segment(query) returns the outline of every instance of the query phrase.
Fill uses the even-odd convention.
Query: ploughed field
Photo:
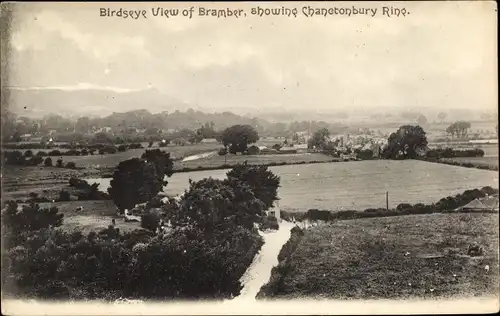
[[[498,296],[499,289],[498,280],[499,275],[498,246],[498,214],[470,213],[454,213],[448,214],[414,215],[339,221],[306,230],[297,247],[281,269],[282,276],[271,290],[267,297],[281,299],[304,298],[355,299],[406,298],[431,298],[483,296]],[[484,253],[477,255],[471,255],[467,248],[474,244],[480,246]]]
[[[488,186],[498,188],[498,172],[411,160],[399,161],[377,160],[373,161],[358,161],[277,166],[269,168],[281,178],[281,186],[279,190],[279,205],[281,209],[293,211],[306,211],[313,208],[328,210],[363,210],[369,208],[386,207],[386,191],[389,191],[389,207],[394,208],[401,203],[421,203],[428,204],[436,202],[444,197],[461,193],[466,190]],[[210,170],[203,171],[176,173],[170,178],[164,192],[170,195],[182,194],[189,185],[189,179],[196,181],[209,177],[221,179],[225,177],[228,170]],[[101,190],[106,190],[110,182],[109,178],[101,179],[87,179],[90,183],[99,182]]]

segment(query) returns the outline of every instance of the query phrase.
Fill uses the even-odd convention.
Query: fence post
[[[386,191],[386,209],[388,212],[389,208],[389,204],[388,195],[388,191]]]

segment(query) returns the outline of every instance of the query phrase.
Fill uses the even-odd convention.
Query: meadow
[[[306,211],[314,208],[334,211],[339,210],[363,210],[367,208],[377,208],[386,206],[386,191],[389,191],[389,207],[394,208],[401,203],[421,203],[428,204],[433,203],[444,197],[461,193],[466,190],[488,186],[498,188],[498,172],[411,160],[399,161],[375,160],[373,161],[358,161],[277,166],[270,167],[271,171],[280,176],[281,180],[279,191],[279,205],[281,209],[293,211]],[[169,182],[163,191],[171,196],[183,193],[188,187],[190,178],[195,181],[210,177],[221,179],[225,177],[228,170],[216,170],[176,173],[170,178],[165,179]],[[89,183],[98,182],[101,190],[106,190],[110,182],[110,178],[88,178]]]
[[[83,167],[87,168],[91,167],[106,168],[112,168],[117,166],[122,161],[133,158],[138,158],[148,149],[156,149],[159,147],[154,147],[153,148],[131,149],[124,152],[118,152],[114,154],[77,156],[64,156],[63,159],[66,162],[75,162],[77,167]],[[205,144],[201,144],[181,146],[171,146],[159,148],[170,153],[173,159],[181,159],[185,157],[219,149],[222,145],[214,143],[209,143]]]
[[[273,285],[263,290],[268,298],[284,299],[307,298],[349,299],[398,299],[421,298],[429,299],[450,297],[498,296],[499,287],[498,282],[499,271],[498,248],[498,214],[467,213],[463,214],[447,214],[411,215],[406,216],[350,220],[340,221],[306,230],[294,251],[274,270]],[[468,250],[470,245],[479,245],[484,252],[474,257]]]
[[[279,154],[245,155],[232,155],[222,156],[215,154],[208,157],[187,161],[179,161],[177,165],[178,169],[187,168],[193,169],[200,168],[206,168],[221,167],[225,164],[229,165],[233,165],[246,162],[249,164],[294,164],[303,163],[326,162],[330,162],[336,159],[332,157],[319,153],[300,153],[296,154]]]

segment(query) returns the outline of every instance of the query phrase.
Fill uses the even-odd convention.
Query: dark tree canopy
[[[326,128],[322,128],[315,132],[309,142],[308,146],[309,148],[313,148],[313,147],[321,149],[325,149],[328,143],[329,138],[330,134],[329,130]]]
[[[253,190],[255,197],[261,200],[265,204],[266,210],[273,206],[274,201],[278,200],[277,191],[280,185],[280,178],[270,171],[267,166],[261,165],[251,165],[241,164],[234,167],[227,174],[229,184],[234,187],[238,186],[241,182],[248,186]]]
[[[39,205],[33,203],[27,206],[23,206],[21,210],[18,210],[18,204],[14,202],[8,202],[6,207],[2,212],[2,224],[4,225],[14,232],[31,231],[52,227],[58,227],[62,225],[64,214],[59,213],[57,207],[52,207],[48,209],[40,209]]]
[[[120,162],[113,175],[108,192],[111,196],[115,204],[121,210],[134,208],[136,204],[143,203],[149,201],[161,191],[166,183],[163,177],[172,175],[172,162],[168,153],[161,152],[160,150],[148,150],[143,155],[143,159],[135,158]]]
[[[226,180],[220,180],[209,178],[195,182],[191,182],[189,190],[184,194],[173,220],[173,225],[188,225],[198,228],[205,232],[212,232],[225,229],[235,225],[251,229],[254,223],[259,221],[265,207],[264,203],[256,197],[250,187],[241,183],[237,186],[230,186]]]
[[[159,176],[163,175],[169,177],[173,176],[173,162],[170,156],[170,153],[163,151],[159,149],[152,150],[147,150],[142,154],[141,158],[146,160],[147,162],[151,162],[155,165],[157,172]],[[165,181],[165,186],[167,183]]]
[[[221,136],[222,143],[225,147],[229,146],[229,150],[231,153],[235,153],[239,152],[243,153],[247,148],[249,144],[257,142],[259,140],[259,136],[256,130],[252,126],[248,125],[234,125],[224,130]]]
[[[396,132],[391,134],[389,137],[387,146],[383,153],[383,157],[387,159],[412,159],[417,157],[420,153],[422,151],[426,149],[428,144],[426,134],[424,130],[420,126],[404,125],[399,128]]]

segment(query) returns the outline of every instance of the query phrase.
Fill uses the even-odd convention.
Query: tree
[[[417,119],[417,122],[419,125],[423,125],[427,124],[428,120],[427,119],[424,115],[420,115]]]
[[[326,146],[328,142],[330,135],[330,134],[327,128],[322,128],[315,132],[312,137],[309,141],[308,147],[310,148],[314,148],[325,149]]]
[[[155,149],[153,150],[147,150],[142,154],[141,158],[144,159],[148,162],[152,162],[156,168],[156,171],[159,177],[163,180],[165,176],[170,177],[173,175],[173,162],[170,156],[170,153],[163,151],[159,149]],[[164,185],[167,185],[167,181],[163,181]]]
[[[190,181],[190,188],[183,196],[178,209],[172,219],[174,225],[186,226],[187,225],[201,230],[206,233],[212,233],[236,226],[241,226],[248,229],[252,229],[254,224],[259,222],[265,208],[264,203],[256,197],[250,187],[241,182],[235,186],[229,185],[228,181],[209,178],[194,182]]]
[[[446,131],[449,135],[450,133],[452,137],[455,136],[464,138],[466,137],[471,126],[470,122],[464,121],[457,121],[447,127]]]
[[[51,158],[49,157],[47,157],[44,162],[44,165],[47,166],[52,166],[53,163]]]
[[[113,174],[113,178],[111,181],[111,187],[107,190],[115,204],[120,210],[131,209],[137,204],[143,203],[149,201],[160,192],[168,182],[164,180],[165,176],[170,177],[173,173],[173,163],[170,158],[170,154],[157,149],[153,150],[147,150],[140,158],[135,158],[120,162]]]
[[[389,137],[387,146],[383,152],[383,157],[387,159],[415,159],[422,151],[426,149],[428,143],[425,131],[420,126],[404,125],[399,128],[396,132],[391,134]]]
[[[126,209],[132,209],[137,204],[147,202],[163,189],[163,178],[157,174],[156,167],[153,162],[146,162],[144,159],[134,158],[119,163],[113,174],[108,191],[116,206],[122,211]]]
[[[60,168],[64,167],[63,166],[63,159],[61,158],[59,158],[56,163],[56,166]]]
[[[221,139],[224,146],[227,147],[229,146],[229,152],[234,153],[241,152],[241,153],[245,152],[249,144],[257,142],[259,140],[259,136],[256,130],[252,126],[248,125],[234,125],[223,131]]]
[[[62,190],[59,193],[59,197],[58,201],[69,201],[71,200],[70,195],[70,193],[68,191]]]
[[[278,200],[277,193],[280,183],[280,178],[270,171],[267,166],[261,165],[255,165],[239,164],[227,173],[227,178],[228,184],[234,188],[240,185],[248,185],[251,189],[256,197],[264,203],[266,210],[273,206],[274,201]]]

